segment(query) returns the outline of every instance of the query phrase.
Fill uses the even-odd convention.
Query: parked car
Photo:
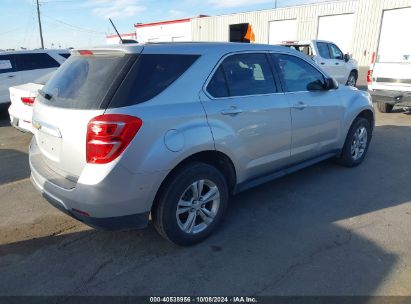
[[[9,87],[31,82],[57,69],[71,54],[66,50],[58,49],[60,50],[42,50],[3,52],[0,55],[0,104],[10,102]]]
[[[336,157],[341,164],[351,167],[359,165],[367,153],[374,125],[374,112],[369,94],[350,87],[341,87],[304,54],[284,47],[230,43],[162,43],[164,44],[123,45],[75,51],[40,92],[33,113],[34,136],[30,146],[29,157],[33,184],[51,204],[75,218],[93,227],[110,229],[143,228],[148,224],[150,212],[155,226],[162,236],[177,244],[188,245],[201,241],[211,233],[221,221],[227,208],[230,195],[269,181],[331,157]]]
[[[389,113],[393,110],[394,106],[401,106],[405,108],[411,108],[411,61],[410,55],[405,55],[402,61],[378,62],[374,63],[368,72],[367,78],[368,88],[373,100],[377,103],[378,110],[383,113]]]
[[[350,54],[344,54],[337,45],[332,42],[320,40],[312,40],[308,41],[298,41],[284,42],[283,46],[289,47],[301,52],[312,58],[315,62],[331,76],[333,77],[341,84],[355,87],[358,79],[358,72],[359,70],[357,61],[351,58]]]
[[[32,83],[27,83],[22,85],[11,87],[9,87],[11,104],[8,110],[10,118],[11,125],[20,131],[33,133],[32,118],[32,108],[39,91],[51,77],[54,72],[45,75],[36,80]]]

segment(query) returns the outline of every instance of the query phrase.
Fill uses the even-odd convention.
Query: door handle
[[[234,106],[231,107],[229,109],[225,109],[221,111],[221,114],[224,115],[235,116],[242,113],[244,111]]]
[[[324,65],[325,65],[325,62],[322,62],[319,64]]]
[[[337,63],[336,61],[335,65],[339,65],[338,61]]]
[[[308,105],[301,101],[299,102],[298,103],[293,105],[293,108],[299,110],[303,110],[308,107]]]
[[[14,78],[16,76],[14,75],[8,75],[8,78]]]

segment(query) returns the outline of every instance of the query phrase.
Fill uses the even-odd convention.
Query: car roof
[[[0,55],[6,55],[25,54],[29,54],[46,53],[69,53],[69,50],[65,49],[44,49],[46,50],[40,49],[36,49],[38,50],[24,50],[10,51],[0,52]]]
[[[280,45],[307,45],[316,42],[329,43],[333,43],[334,45],[334,42],[323,40],[302,40],[298,41],[299,40],[295,41],[285,41]]]
[[[240,51],[284,51],[283,47],[279,46],[264,44],[237,43],[231,42],[170,42],[168,43],[156,43],[134,44],[110,45],[90,48],[87,50],[116,51],[122,51],[128,53],[139,53],[144,49],[144,53],[171,53],[194,54],[204,54],[211,50],[224,52],[226,53]]]

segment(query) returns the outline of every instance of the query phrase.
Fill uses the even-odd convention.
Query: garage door
[[[404,8],[402,9],[398,9],[385,11],[383,15],[382,28],[381,27],[380,40],[378,50],[378,61],[383,62],[394,62],[411,61],[411,41],[408,32],[411,27],[411,8]]]
[[[283,20],[279,21],[273,21],[269,22],[269,44],[279,44],[285,41],[296,41],[297,39],[297,21],[295,20]]]
[[[344,53],[348,53],[352,54],[352,46],[354,23],[354,14],[344,14],[340,15],[325,16],[319,17],[319,22],[317,39],[331,41],[335,43]]]

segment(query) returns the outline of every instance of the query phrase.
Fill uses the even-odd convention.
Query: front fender
[[[339,88],[338,93],[341,101],[345,109],[341,124],[341,137],[339,140],[339,146],[342,148],[344,145],[346,137],[350,128],[354,121],[359,115],[362,112],[368,110],[372,112],[373,118],[372,128],[374,128],[375,118],[375,112],[373,106],[371,97],[369,93],[365,91],[357,90],[359,89],[344,86]]]

